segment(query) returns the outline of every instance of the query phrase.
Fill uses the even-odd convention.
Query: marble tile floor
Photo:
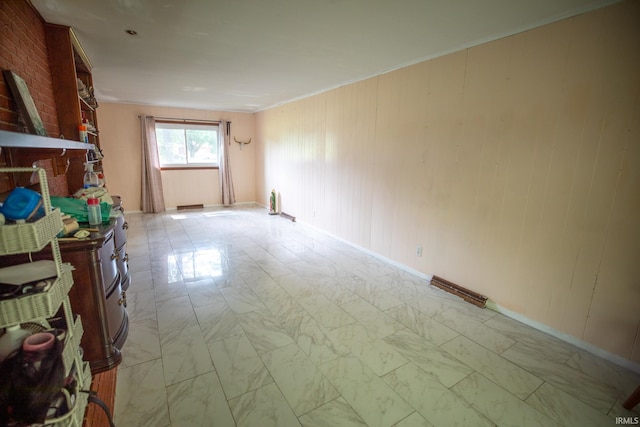
[[[249,426],[253,427],[324,426],[600,426],[615,425],[615,418],[640,416],[640,408],[629,412],[621,407],[625,398],[640,382],[639,375],[495,312],[473,306],[430,285],[425,280],[309,228],[266,213],[262,207],[250,205],[232,209],[212,209],[129,215],[128,249],[133,280],[128,292],[130,329],[117,379],[115,418],[118,427]]]

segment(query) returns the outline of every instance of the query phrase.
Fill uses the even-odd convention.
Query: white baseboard
[[[222,208],[225,206],[221,204],[211,204],[209,205],[204,205],[203,208]],[[125,215],[128,214],[143,214],[142,210],[125,210]],[[259,205],[258,203],[254,202],[237,202],[234,206],[241,205]],[[168,207],[170,208],[165,208],[165,211],[178,211],[177,207]]]
[[[419,271],[393,260],[373,251],[356,244],[326,231],[303,221],[297,221],[297,223],[318,233],[323,234],[367,254],[411,274],[430,282],[432,277],[432,276]]]
[[[531,319],[521,314],[512,311],[500,306],[489,299],[485,308],[495,311],[515,320],[532,327],[537,330],[541,331],[570,344],[622,367],[640,374],[640,365],[618,355],[611,353],[596,346]],[[416,276],[430,282],[433,275],[426,274],[383,256],[368,249],[346,240],[305,222],[297,222],[310,229],[335,239],[365,253],[390,264],[400,269]]]
[[[618,355],[611,353],[585,341],[573,336],[557,330],[549,326],[529,318],[521,314],[505,308],[497,304],[493,301],[489,300],[486,307],[538,330],[584,350],[588,352],[620,366],[640,374],[640,365]]]

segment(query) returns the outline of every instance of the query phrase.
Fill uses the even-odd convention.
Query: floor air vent
[[[193,204],[191,205],[183,205],[177,206],[177,210],[198,209],[203,209],[205,205],[201,204]]]
[[[464,299],[466,301],[475,305],[479,307],[484,308],[486,304],[488,298],[482,295],[470,290],[464,288],[447,280],[434,275],[431,280],[431,285],[435,286],[445,291],[453,294]]]

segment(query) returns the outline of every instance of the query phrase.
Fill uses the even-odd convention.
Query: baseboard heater
[[[484,308],[486,304],[487,297],[470,290],[464,288],[458,285],[440,277],[433,275],[431,281],[431,285],[435,286],[445,291],[460,297],[466,301],[479,307]]]
[[[201,204],[193,204],[191,205],[183,205],[177,206],[177,210],[198,209],[203,209],[205,205]]]

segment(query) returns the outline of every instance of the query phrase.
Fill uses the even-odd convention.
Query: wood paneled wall
[[[640,2],[627,1],[257,113],[255,118],[256,154],[256,189],[258,201],[267,205],[272,187],[281,193],[282,210],[328,232],[422,272],[441,276],[484,294],[503,307],[640,364],[640,24]],[[416,246],[424,247],[422,257],[416,256]]]

